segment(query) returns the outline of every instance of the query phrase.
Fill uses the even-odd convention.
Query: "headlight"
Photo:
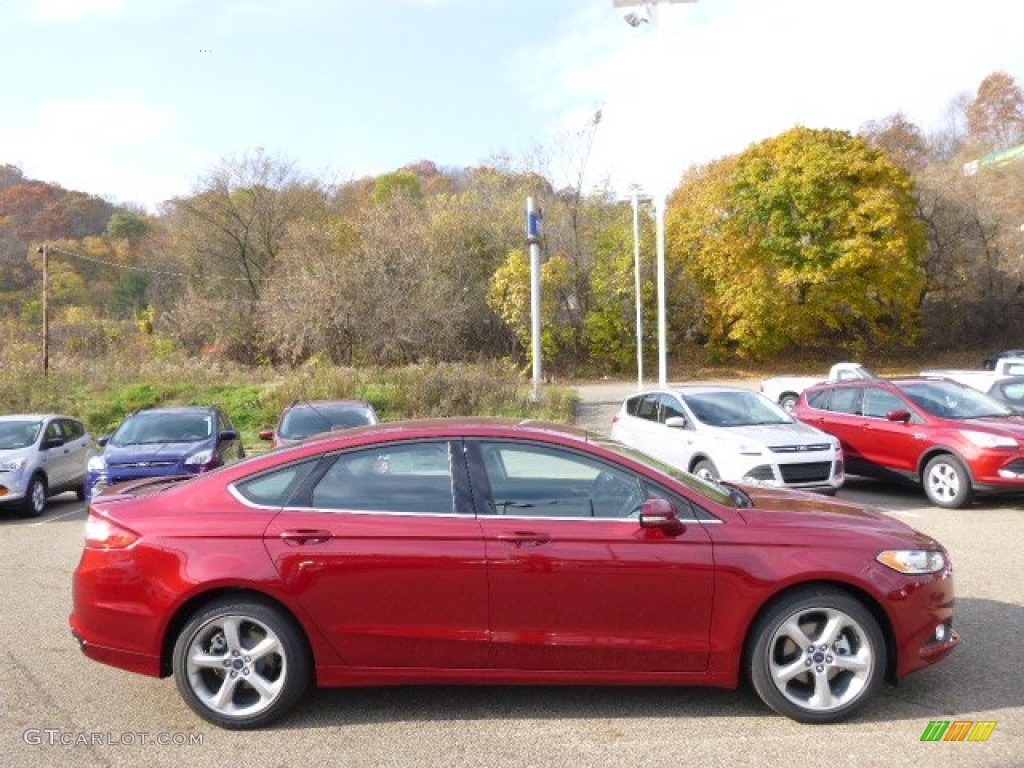
[[[890,568],[904,574],[922,574],[933,573],[943,570],[946,566],[946,560],[943,554],[938,551],[912,550],[890,550],[879,553],[876,557],[877,561]]]
[[[960,430],[960,434],[975,445],[984,448],[1001,448],[1016,449],[1020,446],[1017,441],[1011,437],[985,432],[970,430]]]
[[[9,460],[4,462],[0,462],[0,471],[11,472],[16,473],[23,469],[27,462],[27,458],[20,458]]]
[[[94,472],[105,472],[107,465],[104,456],[100,455],[96,455],[89,459],[87,465],[87,471]]]
[[[184,464],[187,466],[202,465],[209,464],[212,460],[214,451],[211,449],[207,449],[198,452],[185,459]]]

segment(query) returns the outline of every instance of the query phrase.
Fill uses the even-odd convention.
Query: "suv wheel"
[[[31,517],[37,517],[42,515],[45,509],[47,497],[47,486],[45,478],[40,474],[37,473],[31,478],[23,504],[23,510],[25,514]]]
[[[941,454],[934,457],[927,463],[922,476],[922,482],[926,496],[936,506],[951,509],[961,508],[970,503],[973,495],[969,473],[961,461],[951,454]]]

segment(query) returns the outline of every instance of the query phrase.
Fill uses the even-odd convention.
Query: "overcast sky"
[[[0,162],[18,165],[27,176],[152,209],[162,200],[188,193],[219,160],[260,147],[323,179],[339,181],[387,172],[425,158],[445,167],[472,167],[496,156],[549,158],[543,169],[559,183],[572,182],[583,168],[587,187],[609,180],[619,190],[637,182],[652,190],[673,187],[686,167],[736,152],[797,125],[857,130],[866,122],[901,111],[928,132],[943,127],[953,98],[976,89],[986,74],[1002,69],[1024,85],[1024,4],[999,0],[700,0],[695,4],[658,4],[653,22],[631,28],[606,0],[0,0],[0,61],[5,97],[0,119]]]

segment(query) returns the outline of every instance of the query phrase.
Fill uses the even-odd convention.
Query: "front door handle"
[[[513,532],[499,533],[496,537],[498,541],[509,543],[517,547],[528,546],[535,546],[548,543],[552,540],[549,534],[531,531],[515,531]]]
[[[293,546],[309,544],[318,544],[326,542],[332,538],[332,532],[322,529],[293,529],[281,532],[279,536],[285,543]]]

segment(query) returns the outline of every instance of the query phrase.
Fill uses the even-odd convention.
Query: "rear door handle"
[[[332,532],[322,529],[293,529],[281,532],[279,536],[285,543],[295,546],[309,544],[318,544],[326,542],[332,538]]]
[[[496,537],[498,541],[509,543],[517,547],[528,546],[535,546],[548,543],[552,540],[549,534],[530,531],[515,531],[513,532],[499,533]]]

